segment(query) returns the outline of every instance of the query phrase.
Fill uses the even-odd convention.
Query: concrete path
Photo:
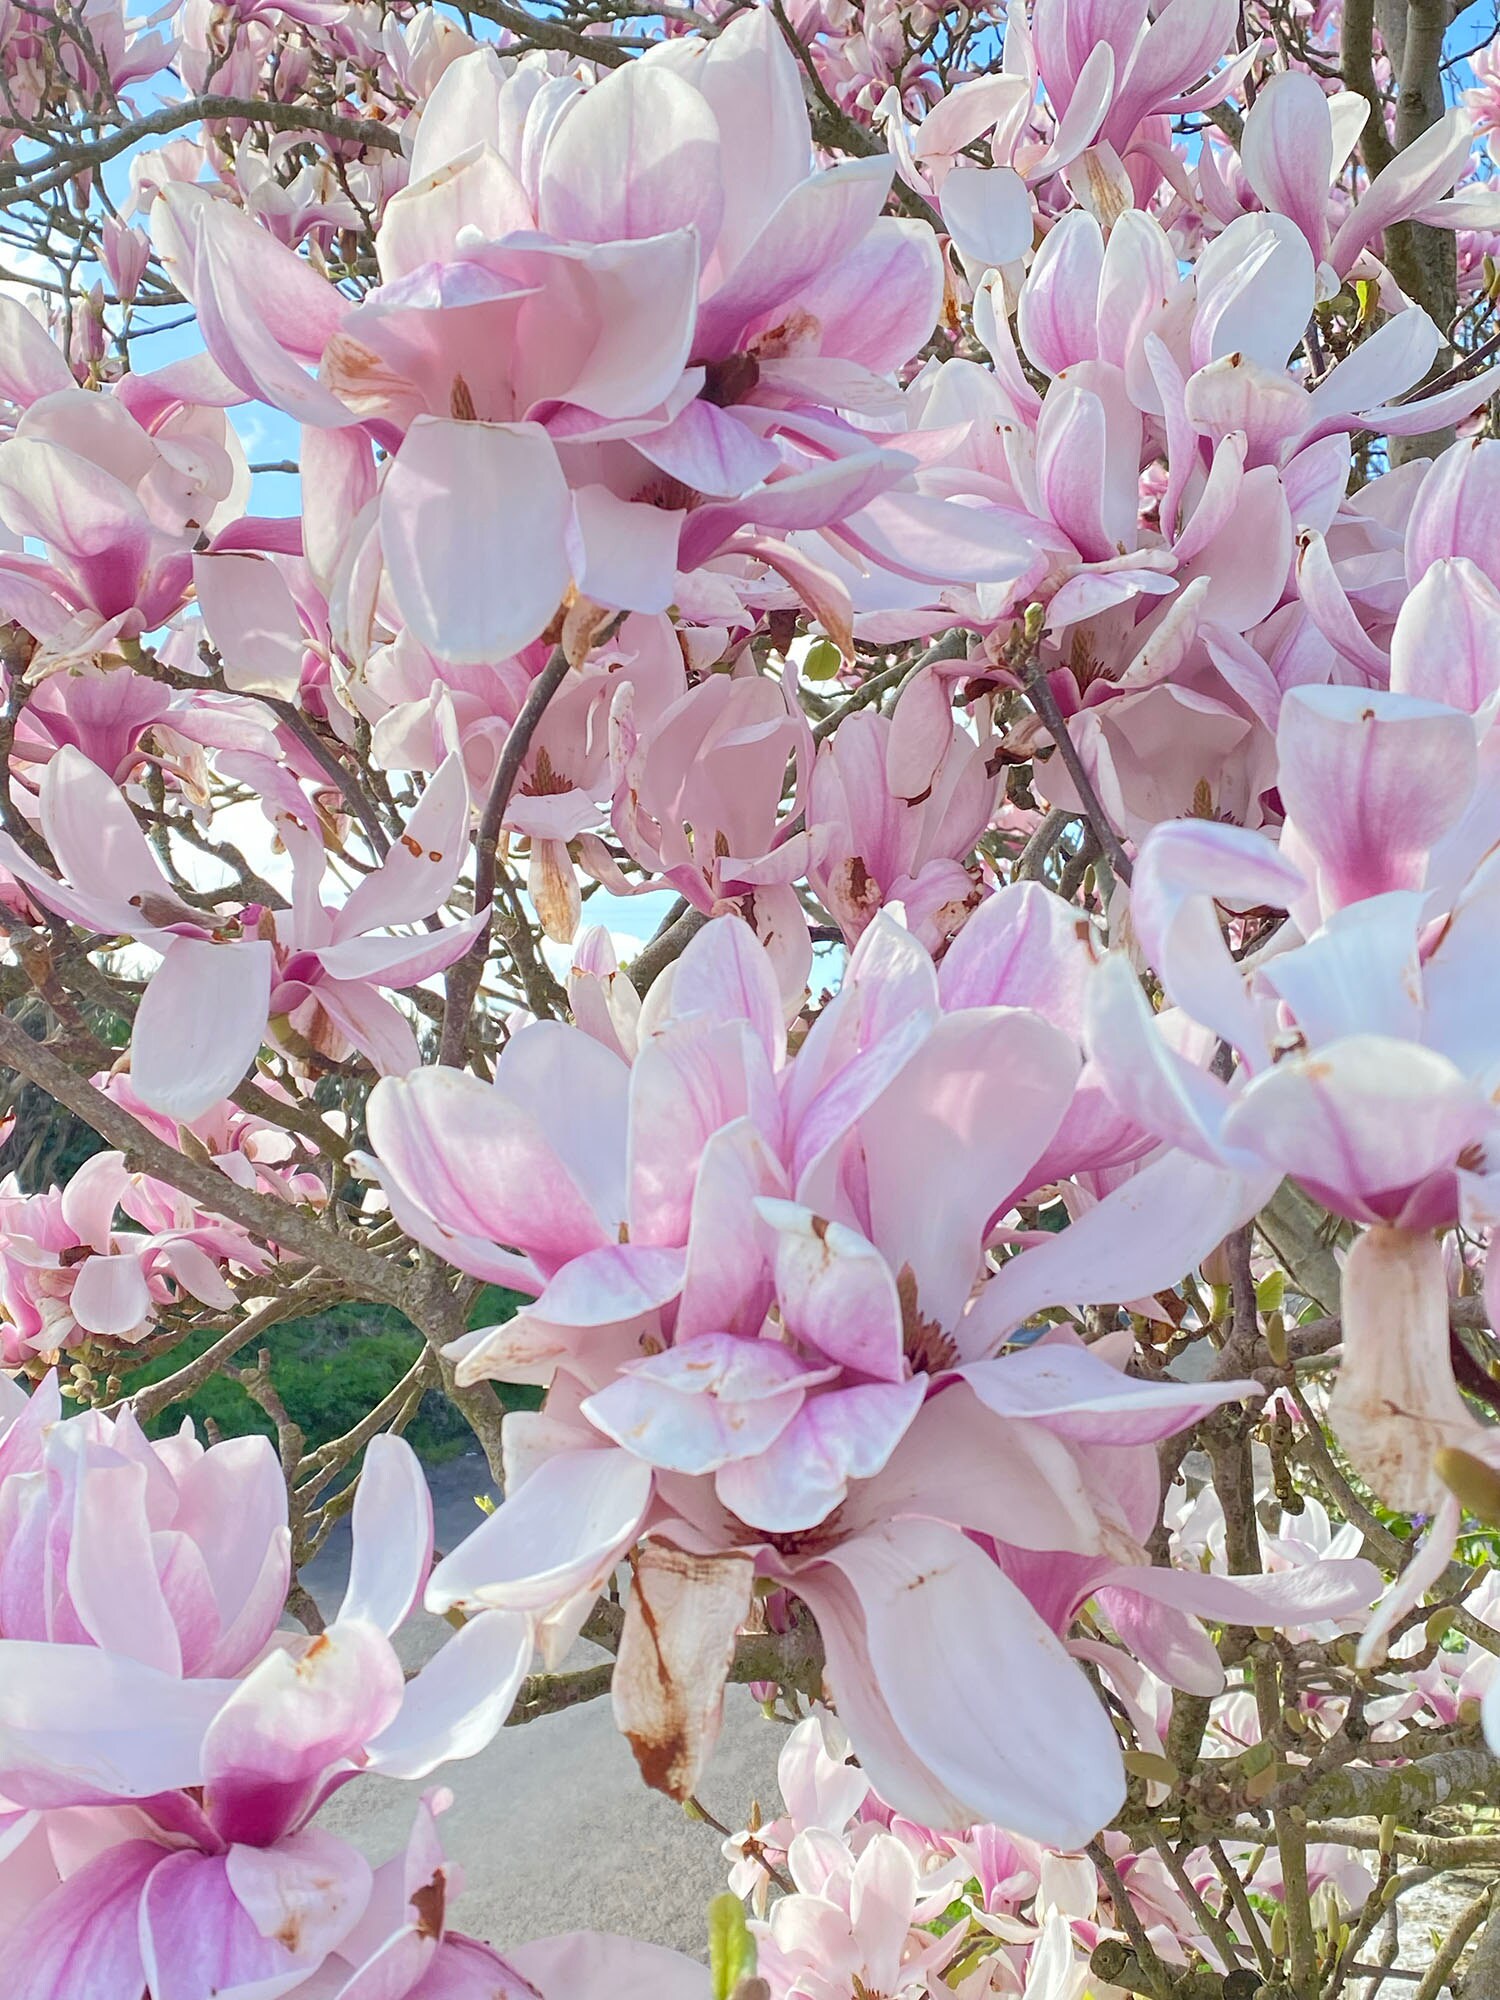
[[[616,1930],[702,1956],[707,1902],[725,1886],[719,1835],[641,1783],[629,1747],[616,1733],[607,1699],[503,1732],[478,1758],[446,1767],[419,1785],[372,1778],[356,1779],[326,1806],[319,1820],[379,1861],[401,1850],[420,1793],[443,1784],[455,1797],[441,1824],[448,1855],[464,1870],[466,1886],[452,1913],[455,1926],[504,1945],[579,1927]],[[730,1828],[744,1826],[751,1797],[758,1797],[769,1816],[777,1807],[775,1763],[785,1730],[765,1719],[745,1688],[729,1689],[721,1743],[699,1794],[705,1807]],[[491,1490],[484,1460],[476,1452],[431,1471],[438,1549],[450,1550],[479,1522],[473,1496]],[[327,1615],[336,1610],[348,1572],[348,1530],[344,1524],[303,1578]],[[448,1630],[441,1622],[418,1612],[399,1636],[399,1650],[409,1666],[427,1657]],[[603,1657],[595,1648],[579,1645],[576,1664]]]

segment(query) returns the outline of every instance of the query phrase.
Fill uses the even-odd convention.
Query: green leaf
[[[803,678],[810,681],[823,681],[833,678],[839,671],[842,664],[842,656],[837,645],[829,639],[821,639],[810,645],[801,670]]]
[[[741,1980],[755,1976],[757,1959],[755,1941],[748,1928],[744,1906],[737,1896],[727,1892],[713,1898],[708,1910],[709,1959],[714,2000],[729,2000]]]

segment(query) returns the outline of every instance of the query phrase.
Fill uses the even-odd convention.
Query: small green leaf
[[[803,679],[811,681],[824,681],[836,676],[842,664],[842,656],[837,645],[827,638],[814,642],[809,648],[801,669]]]
[[[741,1980],[755,1976],[757,1957],[755,1941],[748,1928],[744,1906],[737,1896],[726,1892],[714,1898],[708,1910],[709,1956],[714,2000],[728,2000]]]

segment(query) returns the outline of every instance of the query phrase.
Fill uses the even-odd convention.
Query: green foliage
[[[739,1897],[727,1892],[712,1899],[708,1909],[709,1958],[714,2000],[728,2000],[742,1980],[755,1976],[757,1960],[755,1939],[748,1929],[745,1909]]]
[[[421,1337],[405,1318],[393,1309],[363,1302],[335,1306],[320,1314],[275,1326],[241,1360],[253,1364],[259,1346],[270,1352],[272,1382],[311,1450],[346,1433],[397,1384],[421,1353]],[[201,1430],[210,1421],[222,1435],[275,1434],[272,1423],[233,1376],[220,1375],[184,1403],[174,1405],[151,1426],[154,1435],[176,1429],[188,1414]],[[466,1421],[439,1390],[428,1391],[405,1435],[426,1462],[433,1464],[462,1454],[474,1442]],[[517,1295],[491,1286],[481,1291],[469,1320],[472,1326],[489,1325],[510,1317],[521,1302]],[[177,1349],[132,1377],[132,1388],[183,1367],[192,1350]],[[521,1387],[502,1390],[507,1407],[535,1407],[541,1392]]]

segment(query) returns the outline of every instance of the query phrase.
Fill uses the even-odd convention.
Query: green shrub
[[[310,1318],[288,1321],[269,1330],[258,1345],[269,1351],[271,1379],[291,1418],[302,1429],[309,1451],[347,1432],[396,1385],[421,1352],[421,1337],[405,1318],[392,1308],[363,1303],[339,1305]],[[218,1375],[186,1402],[174,1405],[149,1427],[155,1436],[176,1429],[188,1414],[202,1430],[207,1419],[225,1436],[260,1432],[274,1437],[274,1426],[235,1378]],[[466,1421],[439,1391],[428,1391],[405,1435],[429,1464],[460,1455],[474,1442]],[[470,1326],[488,1325],[512,1316],[522,1300],[492,1285],[480,1292],[470,1317]],[[184,1366],[192,1351],[180,1348],[131,1378],[139,1386]],[[504,1386],[500,1391],[507,1407],[536,1407],[541,1391]],[[254,1365],[258,1347],[246,1348],[238,1365]]]

